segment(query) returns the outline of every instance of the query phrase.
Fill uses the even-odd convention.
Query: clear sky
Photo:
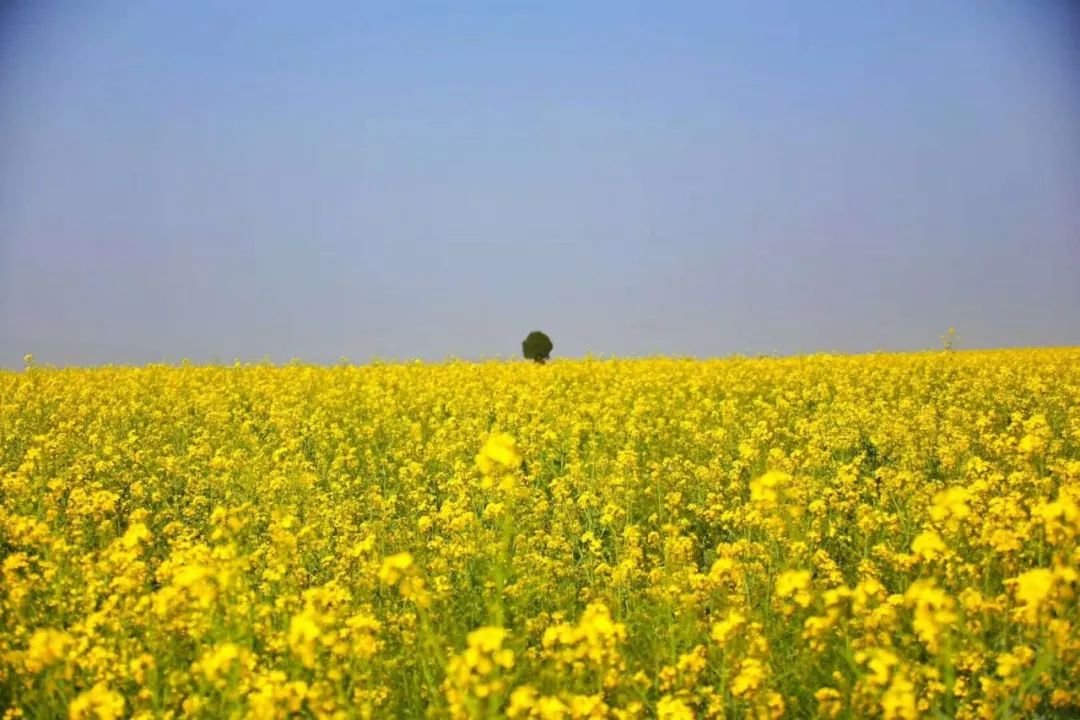
[[[152,361],[310,360],[517,356],[528,330],[546,330],[557,355],[701,355],[940,348],[939,334],[955,325],[961,347],[1080,344],[1080,13],[1071,1],[1011,0],[640,3],[618,2],[245,2],[142,0],[77,3],[39,0],[0,4],[0,366],[19,367],[26,351],[53,364],[142,363]]]

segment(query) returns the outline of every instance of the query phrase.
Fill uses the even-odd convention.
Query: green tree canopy
[[[539,331],[532,331],[523,342],[522,347],[524,357],[538,363],[542,364],[548,360],[553,349],[553,343],[547,335]]]

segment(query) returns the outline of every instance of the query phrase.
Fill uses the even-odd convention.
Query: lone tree
[[[530,359],[540,364],[542,364],[548,360],[553,349],[553,343],[547,335],[539,331],[532,331],[522,343],[523,354],[526,359]]]

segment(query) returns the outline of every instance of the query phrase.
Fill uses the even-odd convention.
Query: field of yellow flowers
[[[1057,349],[701,361],[668,359],[370,365],[110,368],[0,372],[0,703],[4,718],[245,717],[774,718],[1077,717],[1080,712],[1080,349]]]

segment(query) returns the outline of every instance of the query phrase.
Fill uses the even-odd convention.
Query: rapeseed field
[[[1077,717],[1080,712],[1080,349],[1049,349],[702,361],[669,359],[314,366],[245,366],[48,369],[0,373],[0,703],[4,718],[287,718],[760,718]]]

